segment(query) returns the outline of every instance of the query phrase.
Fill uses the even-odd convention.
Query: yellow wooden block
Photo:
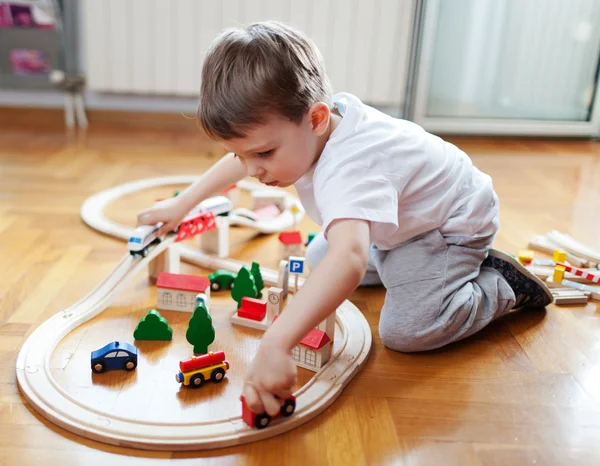
[[[565,268],[566,267],[560,266],[556,266],[554,270],[553,277],[553,281],[556,282],[561,283],[564,278]]]
[[[534,255],[534,251],[530,250],[519,250],[517,260],[522,264],[528,264],[532,262]]]
[[[553,258],[554,262],[562,262],[566,261],[567,255],[566,251],[565,251],[561,249],[555,249],[553,253]]]

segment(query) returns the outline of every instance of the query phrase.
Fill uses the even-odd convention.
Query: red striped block
[[[556,266],[561,266],[565,268],[565,270],[575,275],[595,283],[600,283],[600,275],[595,275],[579,268],[567,265],[563,263],[557,262]]]

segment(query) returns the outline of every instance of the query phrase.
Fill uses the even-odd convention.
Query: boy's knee
[[[443,345],[441,341],[443,339],[438,333],[434,327],[423,325],[414,325],[398,327],[395,328],[389,325],[385,325],[380,322],[379,331],[380,338],[383,344],[388,348],[395,351],[408,353],[432,350]]]

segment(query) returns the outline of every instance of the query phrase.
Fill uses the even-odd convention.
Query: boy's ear
[[[321,102],[317,102],[310,107],[309,112],[311,128],[314,133],[318,136],[320,136],[326,132],[329,125],[330,117],[331,113],[329,107],[325,103]]]

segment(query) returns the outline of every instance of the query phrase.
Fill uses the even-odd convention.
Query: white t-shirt
[[[498,212],[497,197],[493,190],[491,178],[474,167],[469,157],[455,146],[427,132],[412,122],[394,118],[364,104],[356,97],[345,92],[334,96],[334,103],[343,118],[329,139],[317,163],[294,185],[309,216],[322,227],[327,237],[327,230],[332,221],[346,218],[370,221],[371,242],[383,250],[391,249],[431,230],[438,229],[445,236],[485,236],[493,234],[496,229],[494,218]]]

